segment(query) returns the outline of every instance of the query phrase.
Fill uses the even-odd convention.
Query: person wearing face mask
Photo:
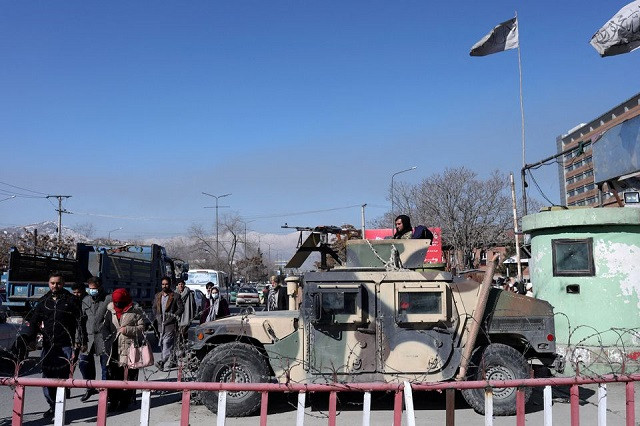
[[[207,293],[203,305],[203,309],[200,318],[200,324],[230,315],[230,310],[227,301],[223,298],[220,297],[219,289],[211,282],[206,283],[206,289]]]
[[[95,357],[99,358],[101,369],[101,380],[107,380],[107,362],[108,356],[105,350],[104,340],[101,331],[103,319],[108,305],[112,300],[112,296],[105,293],[100,278],[96,277],[91,277],[87,280],[88,292],[82,299],[82,314],[81,321],[87,337],[86,343],[81,346],[79,357],[79,368],[84,380],[95,380],[96,374]],[[88,388],[85,393],[81,398],[82,403],[88,401],[91,396],[99,394],[96,389]]]
[[[176,366],[174,350],[179,321],[182,315],[184,308],[180,295],[172,290],[170,277],[166,276],[161,279],[162,291],[156,294],[153,305],[153,309],[158,326],[159,342],[161,349],[161,355],[160,359],[156,364],[159,370],[164,370],[165,366],[171,368]]]

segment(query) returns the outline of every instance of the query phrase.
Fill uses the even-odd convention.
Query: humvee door
[[[307,347],[309,356],[309,370],[311,374],[334,375],[356,374],[375,371],[376,365],[376,340],[374,322],[368,306],[375,306],[374,296],[376,291],[373,283],[359,283],[350,284],[319,284],[312,295],[314,311],[309,326]]]

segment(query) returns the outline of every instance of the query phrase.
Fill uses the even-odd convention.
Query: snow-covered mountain
[[[58,227],[56,222],[50,221],[46,221],[40,223],[11,227],[0,229],[0,232],[10,235],[19,236],[25,233],[25,229],[32,232],[36,229],[39,235],[48,235],[51,237],[57,237],[58,233]],[[87,236],[68,228],[63,225],[62,232],[63,237],[70,237],[79,242],[87,241],[88,240]]]

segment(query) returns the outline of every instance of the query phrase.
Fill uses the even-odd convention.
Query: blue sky
[[[121,226],[120,238],[183,235],[193,222],[213,227],[214,200],[200,193],[233,194],[221,201],[221,214],[235,212],[251,221],[249,230],[282,233],[279,225],[360,224],[360,204],[367,203],[367,218],[379,217],[389,208],[388,191],[392,173],[415,165],[419,168],[396,179],[415,183],[448,167],[466,166],[485,176],[495,169],[520,175],[521,153],[518,66],[516,50],[478,58],[469,56],[470,47],[498,23],[519,14],[528,163],[554,154],[556,137],[581,122],[588,121],[639,92],[640,52],[600,59],[588,40],[625,2],[544,1],[530,2],[322,1],[192,1],[188,2],[4,1],[0,7],[0,139],[4,154],[0,181],[42,193],[73,195],[63,206],[75,214],[64,216],[65,225],[94,222],[99,236]],[[56,219],[53,205],[43,198],[17,198],[0,202],[0,228]],[[535,177],[550,200],[558,202],[557,169],[551,166],[537,170]]]

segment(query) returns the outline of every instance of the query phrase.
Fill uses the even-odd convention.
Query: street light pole
[[[231,193],[216,196],[205,192],[202,192],[202,194],[212,197],[216,199],[216,203],[215,207],[216,213],[216,258],[219,259],[219,231],[218,212],[219,206],[218,204],[219,198],[223,198],[232,195]]]
[[[391,211],[392,219],[393,221],[395,217],[394,210],[394,179],[396,175],[407,172],[413,170],[414,170],[418,167],[414,166],[404,170],[402,170],[392,174],[391,183]],[[393,227],[392,225],[392,230],[395,225],[395,222]]]
[[[121,227],[119,227],[119,228],[108,231],[108,240],[111,241],[111,233],[114,232],[124,229]]]

